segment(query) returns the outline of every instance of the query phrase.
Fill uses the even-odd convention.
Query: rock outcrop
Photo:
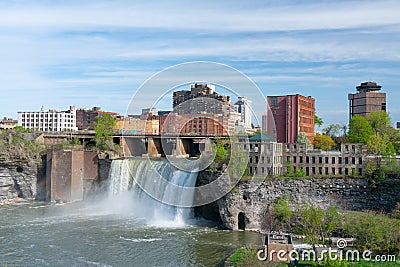
[[[398,202],[400,202],[400,179],[389,178],[377,185],[370,185],[366,179],[355,179],[333,178],[326,179],[308,178],[300,178],[291,180],[279,179],[269,180],[261,182],[242,182],[228,194],[216,202],[218,204],[220,216],[224,226],[230,229],[238,230],[244,224],[246,230],[261,230],[262,223],[266,212],[272,203],[279,197],[288,197],[292,209],[294,210],[306,204],[320,205],[323,209],[333,205],[343,210],[356,211],[368,210],[387,211],[393,210]]]
[[[0,202],[5,202],[10,201],[13,199],[21,198],[29,200],[40,199],[43,193],[42,191],[41,182],[44,178],[43,171],[41,167],[34,163],[29,163],[24,161],[14,160],[2,160],[0,163]]]

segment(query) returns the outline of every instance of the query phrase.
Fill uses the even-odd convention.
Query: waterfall
[[[193,194],[183,194],[183,187],[194,187],[196,182],[198,171],[189,172],[180,170],[175,167],[165,159],[152,160],[140,158],[128,158],[124,159],[117,159],[112,161],[109,176],[109,198],[115,201],[128,201],[131,203],[125,207],[128,209],[132,209],[138,217],[145,219],[151,225],[164,227],[173,226],[184,226],[192,216],[192,209],[173,206],[165,204],[161,201],[155,200],[145,192],[141,188],[138,183],[144,188],[153,187],[157,193],[158,199],[167,201],[173,199],[178,203],[185,198],[189,198],[191,202],[193,199]],[[164,179],[172,184],[180,186],[180,189],[172,186],[167,186],[163,188],[157,183],[157,179]],[[126,196],[123,200],[119,197]]]

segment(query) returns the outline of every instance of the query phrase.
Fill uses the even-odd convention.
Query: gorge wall
[[[400,179],[389,178],[377,185],[370,185],[366,179],[334,178],[325,179],[311,178],[297,178],[291,180],[279,179],[269,180],[261,182],[242,182],[234,189],[224,197],[217,201],[220,216],[224,226],[230,229],[236,230],[243,227],[243,222],[246,230],[261,230],[262,223],[265,214],[270,205],[279,197],[288,196],[290,205],[293,210],[305,204],[320,205],[323,209],[333,205],[340,209],[353,211],[372,210],[380,210],[391,211],[400,200]]]
[[[102,189],[107,182],[108,174],[111,162],[110,158],[99,159],[97,153],[93,151],[71,150],[48,150],[46,154],[42,156],[42,162],[38,162],[23,160],[13,157],[4,153],[0,154],[0,204],[12,203],[23,199],[27,200],[56,201],[64,202],[77,201],[104,193]]]
[[[45,196],[44,186],[45,180],[45,172],[44,165],[15,159],[3,158],[0,161],[0,201],[1,203],[12,201],[18,198],[21,198],[29,200],[35,200],[33,199],[43,200]]]

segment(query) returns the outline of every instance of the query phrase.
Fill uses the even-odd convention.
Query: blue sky
[[[291,94],[296,93],[313,96],[316,100],[317,113],[328,123],[348,122],[348,107],[347,94],[355,91],[355,86],[364,81],[377,81],[388,95],[388,108],[393,121],[400,121],[400,94],[398,88],[400,81],[400,1],[274,1],[158,1],[12,1],[2,0],[0,4],[0,116],[16,117],[19,110],[39,110],[41,106],[62,110],[71,105],[82,107],[100,106],[104,109],[124,113],[134,92],[150,76],[169,66],[189,61],[215,61],[234,67],[248,76],[256,83],[265,95]]]

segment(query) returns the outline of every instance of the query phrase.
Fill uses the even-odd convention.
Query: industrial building
[[[281,143],[295,143],[300,132],[304,132],[310,141],[313,142],[314,136],[314,126],[315,104],[315,100],[310,96],[306,97],[298,94],[294,95],[274,96],[268,96],[268,104],[271,110],[275,125],[276,133],[272,131],[273,127],[264,127],[269,135],[277,137],[277,141]],[[266,122],[268,118],[268,114],[264,115]]]
[[[349,106],[349,115],[350,119],[355,115],[365,116],[369,113],[376,111],[386,111],[387,107],[386,106],[386,93],[380,91],[382,87],[375,82],[364,82],[356,87],[357,93],[353,94],[348,94]]]

